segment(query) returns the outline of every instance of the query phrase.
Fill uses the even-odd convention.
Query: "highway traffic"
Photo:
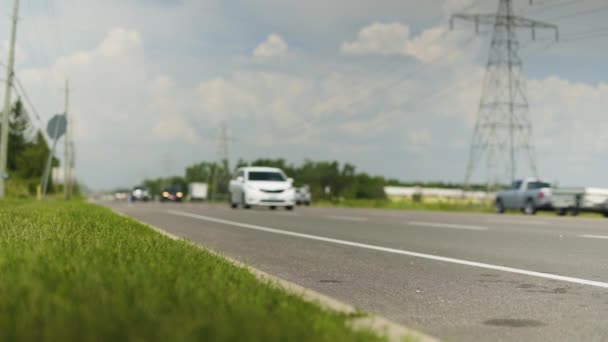
[[[608,308],[608,231],[605,220],[567,217],[476,214],[358,209],[318,208],[299,208],[294,211],[271,211],[264,208],[234,211],[227,205],[196,204],[110,203],[114,210],[298,284],[446,340],[560,340],[579,341],[602,340],[608,335],[605,313]]]

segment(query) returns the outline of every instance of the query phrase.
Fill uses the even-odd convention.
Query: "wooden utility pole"
[[[11,105],[12,88],[14,73],[14,68],[15,46],[19,6],[19,0],[14,0],[13,7],[13,11],[11,23],[11,31],[9,49],[8,61],[7,65],[4,102],[3,110],[2,123],[0,134],[0,198],[4,198],[6,190],[6,180],[8,177],[7,170],[9,130]]]

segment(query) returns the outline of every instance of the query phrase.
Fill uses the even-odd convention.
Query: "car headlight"
[[[176,196],[179,198],[183,197],[183,193],[181,192],[177,192]]]
[[[169,193],[167,192],[163,192],[162,195],[164,197],[168,197],[169,195]]]

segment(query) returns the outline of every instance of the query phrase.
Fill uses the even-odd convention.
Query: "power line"
[[[598,38],[608,37],[608,32],[607,32],[603,34],[592,35],[582,36],[567,38],[562,41],[564,42],[571,42],[585,40],[591,39]]]
[[[38,111],[31,100],[22,84],[17,76],[15,74],[15,85],[16,83],[17,87],[15,90],[19,92],[26,101],[34,113],[35,117],[40,124],[42,124],[42,121]]]
[[[551,3],[547,5],[542,5],[549,2],[548,1],[538,2],[534,2],[532,7],[530,7],[530,11],[541,10],[545,11],[552,10],[558,8],[566,7],[579,3],[586,1],[587,0],[572,0],[568,1],[555,3]]]
[[[584,10],[572,13],[570,13],[547,19],[544,20],[546,20],[556,22],[554,21],[565,20],[569,20],[578,17],[588,15],[596,14],[596,13],[608,10],[608,6],[600,6],[600,7],[589,9]]]

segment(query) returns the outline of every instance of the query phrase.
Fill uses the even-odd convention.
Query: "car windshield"
[[[259,171],[248,172],[248,179],[251,181],[285,181],[285,177],[279,172]]]

